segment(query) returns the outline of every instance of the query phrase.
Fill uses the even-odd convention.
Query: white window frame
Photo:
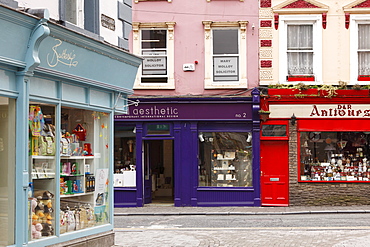
[[[203,21],[204,28],[205,34],[204,44],[205,60],[205,74],[204,85],[205,89],[212,89],[235,88],[247,88],[247,52],[246,29],[247,21],[227,22],[221,22]],[[214,81],[213,74],[213,44],[212,29],[221,29],[223,28],[235,28],[239,30],[238,37],[238,54],[239,60],[238,69],[239,81]]]
[[[351,15],[350,18],[350,66],[350,80],[349,85],[353,85],[357,84],[362,85],[368,85],[370,81],[358,81],[358,29],[358,25],[361,24],[370,24],[370,15],[368,14],[359,14],[355,15]]]
[[[280,15],[279,18],[279,83],[284,84],[297,84],[301,82],[308,84],[322,84],[322,35],[322,15]],[[288,71],[287,50],[287,26],[290,24],[313,24],[313,52],[314,50],[313,59],[313,72],[315,77],[315,81],[303,82],[305,81],[295,81],[287,82]]]
[[[133,54],[140,56],[142,56],[141,43],[142,42],[141,37],[141,30],[150,29],[158,29],[167,30],[166,42],[167,48],[166,46],[167,52],[167,83],[141,83],[142,73],[142,65],[139,67],[135,81],[134,85],[134,89],[175,89],[174,70],[174,38],[175,38],[174,34],[174,30],[175,22],[164,22],[162,23],[133,23]]]

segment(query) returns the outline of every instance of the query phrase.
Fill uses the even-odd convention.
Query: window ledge
[[[207,2],[211,2],[213,0],[207,0]],[[239,0],[240,2],[244,2],[244,0]]]
[[[291,74],[291,76],[287,76],[287,81],[315,81],[315,76],[311,76],[297,75],[292,76]]]
[[[170,3],[173,1],[171,0],[135,0],[134,2],[136,3],[148,1],[166,1]]]
[[[246,79],[242,79],[238,81],[232,82],[215,82],[206,79],[204,82],[204,88],[207,89],[227,89],[234,88],[243,89],[247,89],[248,87],[248,83]]]
[[[370,75],[359,75],[357,79],[359,81],[370,81]]]

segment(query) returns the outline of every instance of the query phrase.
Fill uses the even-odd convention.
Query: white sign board
[[[214,57],[214,76],[234,76],[238,75],[238,58],[236,57]]]
[[[291,104],[287,105],[270,105],[269,109],[271,113],[269,118],[290,118],[293,114],[298,118],[354,118],[370,118],[370,105],[362,104],[302,104],[294,105]]]

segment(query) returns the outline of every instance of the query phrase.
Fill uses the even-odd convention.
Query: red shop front
[[[369,90],[335,90],[331,91],[288,89],[269,89],[268,94],[261,98],[261,109],[271,111],[268,120],[262,121],[261,140],[261,199],[262,205],[290,206],[311,205],[331,205],[335,206],[352,205],[365,205],[370,204],[370,103]],[[270,174],[270,178],[262,179],[266,174]],[[276,186],[271,186],[274,182]]]

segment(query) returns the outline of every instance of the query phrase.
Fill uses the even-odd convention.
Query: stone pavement
[[[370,205],[354,206],[301,206],[279,207],[175,207],[169,204],[149,204],[142,207],[120,208],[114,208],[114,215],[117,216],[144,215],[243,215],[260,214],[264,215],[273,214],[308,214],[331,213],[370,213]]]
[[[355,229],[337,228],[339,229],[324,229],[320,228],[314,229],[284,228],[250,228],[230,229],[224,228],[204,229],[160,228],[153,226],[148,228],[138,228],[134,229],[124,228],[115,228],[115,247],[195,247],[271,247],[366,247],[370,246],[370,227]],[[149,204],[144,207],[136,208],[115,208],[114,213],[115,217],[124,216],[167,216],[202,215],[257,215],[320,214],[327,213],[331,214],[348,213],[370,213],[370,205],[366,206],[331,206],[309,207],[194,207],[175,207],[171,205],[153,204]]]

